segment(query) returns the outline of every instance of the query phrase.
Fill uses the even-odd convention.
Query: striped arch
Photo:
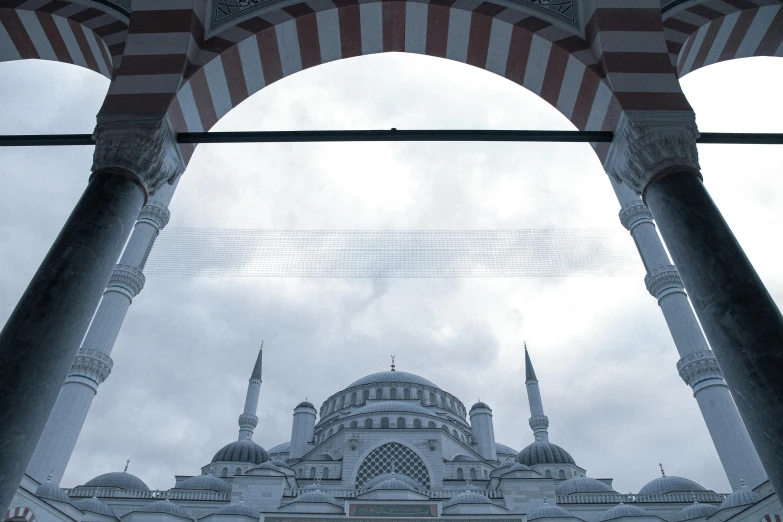
[[[704,66],[731,59],[756,56],[783,56],[783,5],[777,0],[710,0],[672,13],[664,22],[668,47],[672,61],[676,65],[679,77]]]
[[[122,52],[127,31],[127,23],[108,13],[80,3],[57,0],[46,3],[35,2],[36,10],[25,9],[31,3],[18,0],[0,0],[0,62],[27,59],[43,59],[79,65],[111,78],[114,67],[113,55]]]
[[[255,17],[206,42],[194,61],[201,64],[179,90],[168,111],[176,131],[189,132],[207,131],[223,116],[240,103],[269,84],[304,69],[339,59],[384,52],[410,52],[455,60],[493,72],[524,86],[554,106],[579,129],[606,130],[613,105],[613,94],[597,71],[592,52],[585,41],[530,15],[474,0],[472,9],[457,8],[442,0],[427,3],[399,0],[388,0],[364,3],[330,2],[331,9],[315,10],[310,2],[287,7],[280,11],[275,25]],[[246,35],[233,43],[228,37]]]
[[[23,520],[27,522],[35,522],[36,518],[31,509],[27,507],[17,507],[11,508],[4,513],[3,522],[10,521],[17,522]]]

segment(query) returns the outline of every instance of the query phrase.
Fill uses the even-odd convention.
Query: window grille
[[[463,480],[464,478],[464,473],[462,468],[457,468],[457,479],[459,480]]]
[[[396,427],[399,428],[404,428],[406,427],[406,423],[405,418],[401,417],[398,417],[396,424]]]
[[[382,445],[371,452],[360,465],[357,475],[356,483],[358,488],[374,477],[387,473],[398,473],[414,479],[425,489],[430,489],[430,478],[424,463],[411,449],[401,444],[393,442]]]
[[[410,400],[411,398],[411,393],[410,389],[406,388],[403,391],[403,396],[405,400]]]
[[[364,427],[368,429],[374,428],[373,427],[373,420],[370,418],[369,418],[364,421]]]
[[[413,422],[413,427],[416,429],[421,429],[422,427],[422,421],[420,420],[421,419],[415,418]]]
[[[383,429],[388,429],[389,427],[389,419],[386,417],[382,417],[381,420],[380,427]]]

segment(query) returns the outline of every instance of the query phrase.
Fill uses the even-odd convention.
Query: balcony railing
[[[621,502],[626,503],[691,503],[695,500],[699,502],[714,503],[722,502],[726,498],[726,494],[720,494],[709,492],[691,492],[687,493],[669,493],[657,495],[624,494],[608,493],[591,493],[564,495],[557,495],[556,500],[557,504],[616,504]]]
[[[144,491],[131,491],[125,490],[95,487],[77,487],[79,488],[65,489],[66,493],[72,498],[89,498],[94,495],[100,498],[144,499],[155,500],[161,500],[167,498],[171,500],[206,501],[221,501],[226,502],[230,501],[231,494],[208,491],[194,491],[180,490],[166,491],[162,490]]]
[[[419,493],[429,496],[430,499],[437,500],[444,500],[449,499],[465,491],[464,489],[455,489],[451,490],[418,490]],[[323,491],[337,498],[355,498],[362,494],[368,492],[368,490],[356,489],[338,489],[324,488]],[[503,499],[503,492],[499,490],[484,490],[474,489],[473,491],[486,496],[491,499]],[[313,491],[303,488],[288,488],[284,490],[284,497],[294,498],[308,491]]]

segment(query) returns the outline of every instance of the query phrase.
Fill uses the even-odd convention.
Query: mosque
[[[636,495],[615,492],[611,478],[591,478],[567,450],[550,441],[538,380],[526,347],[526,385],[530,411],[531,443],[519,451],[495,440],[492,409],[481,401],[467,408],[460,399],[424,377],[402,371],[392,370],[364,376],[327,398],[318,409],[307,400],[294,407],[290,439],[267,450],[253,441],[262,375],[262,349],[252,370],[237,439],[222,447],[195,475],[176,475],[174,487],[167,491],[151,491],[143,480],[125,470],[102,474],[70,489],[61,489],[49,479],[40,482],[27,472],[4,519],[14,522],[309,522],[337,520],[392,522],[415,522],[430,519],[511,522],[542,520],[554,522],[670,522],[731,521],[780,522],[781,505],[768,480],[750,487],[744,483],[729,495],[712,491],[687,478],[665,475],[652,479]]]

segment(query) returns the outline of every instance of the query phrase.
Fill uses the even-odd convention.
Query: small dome
[[[268,454],[271,455],[281,453],[288,453],[290,449],[290,441],[279,444],[268,450]]]
[[[278,472],[282,471],[277,467],[276,463],[270,460],[270,461],[265,462],[255,468],[256,469],[268,469],[273,470]]]
[[[103,474],[88,481],[84,486],[89,487],[115,488],[125,490],[132,490],[149,491],[148,486],[139,478],[124,471],[122,472],[112,472]]]
[[[406,482],[413,490],[418,490],[422,486],[416,480],[403,474],[395,473],[384,473],[369,480],[363,485],[363,489],[370,490],[374,489],[376,485],[382,482],[393,478],[398,481]]]
[[[377,482],[372,486],[371,490],[404,490],[413,491],[416,489],[410,484],[406,481],[398,479],[393,473],[391,476],[383,480]]]
[[[529,466],[539,464],[575,464],[574,460],[566,450],[554,444],[540,440],[536,441],[522,450],[518,455],[517,459],[519,463]]]
[[[695,502],[682,510],[678,516],[677,522],[683,522],[694,519],[710,517],[720,509],[712,505]]]
[[[475,409],[481,408],[492,409],[485,403],[480,401],[476,403],[470,408],[470,412],[471,411]]]
[[[268,460],[268,453],[259,445],[254,442],[251,439],[248,438],[230,443],[217,452],[211,462],[225,461],[234,462],[249,462],[255,464],[260,464]]]
[[[337,505],[341,504],[331,495],[318,489],[314,489],[306,492],[296,498],[294,502],[301,503],[325,503]]]
[[[461,462],[474,461],[477,459],[469,457],[463,454],[459,454],[451,461],[456,462]]]
[[[467,490],[456,495],[444,503],[444,507],[460,504],[492,504],[492,501],[488,497],[477,492],[473,488],[468,488]]]
[[[167,514],[184,518],[191,519],[191,517],[181,508],[173,503],[168,499],[153,502],[135,510],[136,512],[151,513],[158,513]]]
[[[566,495],[584,493],[610,493],[614,492],[608,485],[598,480],[587,477],[572,477],[557,485],[555,489],[557,495]]]
[[[203,475],[194,476],[183,481],[173,489],[200,490],[209,490],[224,493],[230,493],[232,489],[231,485],[226,481],[211,474]]]
[[[639,507],[621,503],[620,504],[606,511],[599,521],[603,522],[607,521],[625,517],[651,517],[652,515],[645,510]]]
[[[423,415],[432,415],[434,413],[417,404],[407,402],[390,400],[388,401],[383,401],[370,403],[363,407],[353,412],[352,415],[357,415],[382,412],[402,412],[413,413]]]
[[[496,443],[496,452],[500,455],[512,455],[516,456],[519,452],[510,447],[509,446],[498,443]]]
[[[754,504],[759,501],[758,496],[750,489],[745,485],[743,480],[742,487],[729,495],[720,505],[720,510],[725,509],[742,506]]]
[[[685,478],[674,476],[661,476],[649,482],[639,491],[638,495],[657,495],[675,492],[684,492],[688,493],[696,491],[705,491],[704,487],[691,480]]]
[[[302,407],[310,408],[315,410],[316,409],[313,404],[308,401],[303,401],[297,405],[295,409]]]
[[[246,505],[242,499],[238,502],[231,503],[221,508],[214,513],[217,515],[242,515],[257,519],[259,518],[259,511],[252,508]]]
[[[115,512],[104,502],[99,499],[95,496],[88,499],[78,499],[73,501],[72,504],[78,509],[83,512],[89,512],[111,517],[117,518]]]
[[[533,510],[528,516],[528,520],[544,519],[551,518],[573,518],[573,515],[564,509],[556,505],[548,504],[545,498],[543,505]]]
[[[47,481],[42,483],[36,490],[35,494],[38,498],[61,502],[66,504],[71,503],[71,500],[67,493],[55,485],[50,481],[51,475]]]
[[[435,388],[439,388],[435,384],[428,380],[411,373],[399,371],[386,371],[368,375],[352,383],[349,387],[381,383],[419,384]]]
[[[320,461],[334,461],[333,457],[327,453],[322,453],[315,456],[307,460]]]

